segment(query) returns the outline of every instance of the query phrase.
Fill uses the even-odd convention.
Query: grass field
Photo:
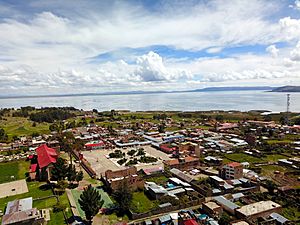
[[[0,168],[1,174],[0,179],[0,183],[3,183],[12,181],[11,176],[14,176],[14,180],[24,179],[25,177],[25,173],[28,172],[29,166],[30,165],[29,162],[23,161],[12,161],[14,162],[0,163]]]
[[[161,184],[165,184],[168,180],[168,179],[170,179],[165,176],[160,176],[156,177],[152,177],[147,179],[148,182],[154,182],[161,185]]]
[[[264,161],[265,160],[269,162],[272,161],[272,162],[276,162],[280,159],[287,159],[288,157],[278,154],[273,154],[271,155],[267,155],[264,157]]]
[[[50,133],[49,128],[49,124],[47,123],[36,123],[35,127],[32,126],[33,124],[34,123],[27,118],[19,117],[5,117],[4,120],[0,120],[0,127],[3,128],[8,135],[9,138],[12,138],[14,135],[19,136],[27,136],[32,134],[33,133],[37,133],[41,134],[44,133]]]
[[[229,161],[232,160],[230,161],[242,162],[257,163],[265,161],[264,159],[252,156],[242,153],[235,153],[231,154],[227,154],[226,156]]]
[[[145,192],[134,192],[133,194],[133,198],[131,208],[134,212],[139,213],[147,212],[156,207],[157,205],[157,203],[148,199],[148,197],[143,193]]]
[[[45,184],[46,183],[36,182],[29,182],[27,183],[29,191],[30,192],[22,194],[8,197],[0,199],[0,208],[3,212],[8,202],[16,199],[20,199],[28,197],[32,197],[34,199],[33,203],[33,207],[40,209],[48,208],[52,208],[57,202],[56,198],[55,197],[51,197],[44,199],[38,200],[38,198],[48,197],[53,195],[51,189],[46,189],[40,188],[41,186]],[[51,221],[47,224],[65,224],[64,219],[63,213],[62,212],[54,213],[51,211]],[[60,202],[64,205],[67,211],[70,212],[70,209],[68,199],[66,193],[62,194],[64,195],[59,196],[59,198]],[[67,213],[68,216],[71,216],[71,213]]]
[[[267,165],[265,166],[261,166],[262,170],[261,169],[261,174],[264,176],[273,177],[274,175],[274,171],[276,171],[285,172],[286,170],[286,168],[281,166],[275,165]]]
[[[113,203],[112,201],[106,192],[104,192],[102,188],[97,188],[98,192],[100,193],[103,200],[104,200],[104,204],[103,204],[102,208],[108,208],[112,207]],[[85,214],[83,210],[82,210],[78,201],[82,192],[82,191],[77,190],[73,189],[71,192],[73,196],[76,203],[77,208],[82,218],[83,217],[84,219],[85,215]]]

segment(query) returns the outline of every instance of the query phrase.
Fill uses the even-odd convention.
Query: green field
[[[156,202],[149,200],[147,196],[142,191],[140,192],[134,192],[133,194],[133,198],[132,202],[131,209],[132,210],[137,213],[141,213],[150,211],[152,209],[156,208],[158,204]]]
[[[229,161],[244,162],[255,163],[259,163],[265,161],[264,159],[256,157],[242,153],[235,153],[231,154],[226,154],[226,156],[225,156]]]
[[[278,139],[273,139],[271,140],[267,140],[267,143],[270,144],[288,144],[294,141],[290,139],[276,140]]]
[[[46,133],[50,133],[49,128],[49,124],[47,123],[36,123],[35,127],[32,126],[33,124],[34,123],[27,118],[19,117],[5,117],[4,120],[0,120],[0,127],[4,129],[7,134],[9,138],[11,138],[16,135],[17,136],[28,136],[32,134],[33,133],[40,133],[38,134]]]
[[[52,193],[51,189],[45,189],[41,187],[47,183],[35,182],[29,182],[27,183],[29,191],[29,192],[23,194],[12,196],[7,197],[0,199],[0,208],[3,212],[8,202],[16,199],[20,199],[24,198],[31,197],[34,199],[33,203],[33,207],[40,209],[48,208],[52,208],[57,202],[56,197],[52,197],[53,193]],[[51,220],[49,224],[65,224],[63,214],[62,212],[54,213],[51,210]],[[60,202],[64,205],[67,211],[70,212],[70,209],[68,199],[66,193],[62,194],[64,195],[59,196],[59,198]],[[37,199],[42,198],[44,197],[50,197],[48,198],[39,200]],[[67,213],[68,216],[71,216],[71,213]]]
[[[160,185],[165,184],[169,179],[169,178],[163,175],[161,176],[156,176],[148,178],[147,179],[148,182],[153,182]]]
[[[0,183],[2,183],[9,182],[14,180],[25,179],[25,173],[28,172],[29,168],[29,162],[23,161],[14,161],[12,162],[0,163],[0,172],[1,170]],[[10,178],[14,175],[14,179]]]
[[[103,208],[108,208],[112,207],[113,203],[112,201],[106,192],[104,192],[102,188],[97,188],[98,191],[101,195],[103,201],[104,199],[104,203],[102,207]],[[82,192],[82,191],[74,189],[70,191],[71,192],[73,196],[76,203],[77,208],[82,218],[83,217],[84,219],[85,215],[85,214],[83,210],[82,210],[78,201]]]
[[[288,157],[278,154],[274,154],[270,155],[266,155],[264,158],[264,160],[270,162],[270,161],[275,162],[276,162],[280,159],[287,159]]]

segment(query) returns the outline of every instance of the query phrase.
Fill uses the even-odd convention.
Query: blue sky
[[[0,88],[2,92],[10,94],[32,94],[90,92],[140,90],[180,90],[213,86],[225,86],[278,85],[300,84],[300,1],[274,0],[247,0],[173,1],[160,1],[142,0],[120,1],[72,0],[60,1],[56,0],[40,1],[2,0],[0,4]]]

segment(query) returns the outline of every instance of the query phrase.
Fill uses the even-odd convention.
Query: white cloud
[[[267,47],[266,50],[267,52],[271,54],[272,57],[277,57],[278,55],[279,50],[277,49],[275,45],[271,45]]]
[[[121,60],[96,64],[88,62],[91,57],[123,48],[142,48],[154,45],[161,45],[176,49],[193,51],[198,50],[204,50],[208,53],[218,54],[227,48],[256,45],[265,45],[269,46],[266,50],[273,56],[278,56],[278,50],[274,43],[287,40],[292,42],[300,41],[300,20],[285,17],[278,23],[270,19],[275,13],[281,10],[282,2],[278,1],[262,1],[258,0],[248,1],[226,1],[216,0],[194,4],[185,2],[175,3],[162,2],[159,9],[152,11],[139,4],[134,5],[127,2],[119,2],[111,4],[88,1],[70,1],[66,4],[53,0],[45,2],[30,1],[30,9],[36,13],[15,12],[13,17],[9,17],[9,13],[4,13],[4,18],[0,20],[0,90],[10,89],[26,91],[30,86],[30,91],[46,91],[49,86],[54,90],[77,92],[91,89],[96,91],[116,88],[129,89],[139,85],[143,88],[164,88],[171,83],[172,88],[187,87],[192,83],[238,81],[274,78],[293,77],[298,66],[295,60],[299,57],[297,48],[288,51],[280,48],[280,54],[285,60],[275,57],[257,55],[239,54],[225,58],[211,58],[189,59],[185,60],[171,57],[163,58],[152,51],[147,54],[127,55],[126,51],[120,55]],[[0,12],[7,12],[12,9],[2,7],[0,2]]]
[[[290,59],[293,61],[300,61],[300,41],[299,41],[296,46],[290,53]]]
[[[279,24],[281,29],[281,32],[286,40],[300,39],[300,20],[296,19],[292,19],[291,17],[286,17],[279,20]]]
[[[143,55],[137,58],[137,66],[138,66],[135,71],[135,74],[140,77],[144,81],[148,82],[149,81],[154,81],[173,80],[184,79],[188,79],[192,78],[192,75],[188,72],[184,70],[174,69],[169,69],[165,67],[162,57],[161,57],[157,54],[151,51],[147,55]]]

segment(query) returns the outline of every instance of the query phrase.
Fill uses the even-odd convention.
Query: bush
[[[148,156],[142,156],[139,161],[143,163],[152,163],[157,162],[157,158]]]
[[[65,210],[66,206],[65,208],[65,205],[64,205],[59,202],[57,204],[53,206],[53,212],[55,213],[60,212],[64,210]]]
[[[133,149],[127,152],[128,155],[133,156],[136,152],[137,151]]]
[[[124,158],[119,160],[116,162],[120,165],[123,165],[127,160],[128,159]]]
[[[123,154],[122,151],[118,150],[113,151],[115,152],[109,154],[109,157],[112,158],[123,158]]]

